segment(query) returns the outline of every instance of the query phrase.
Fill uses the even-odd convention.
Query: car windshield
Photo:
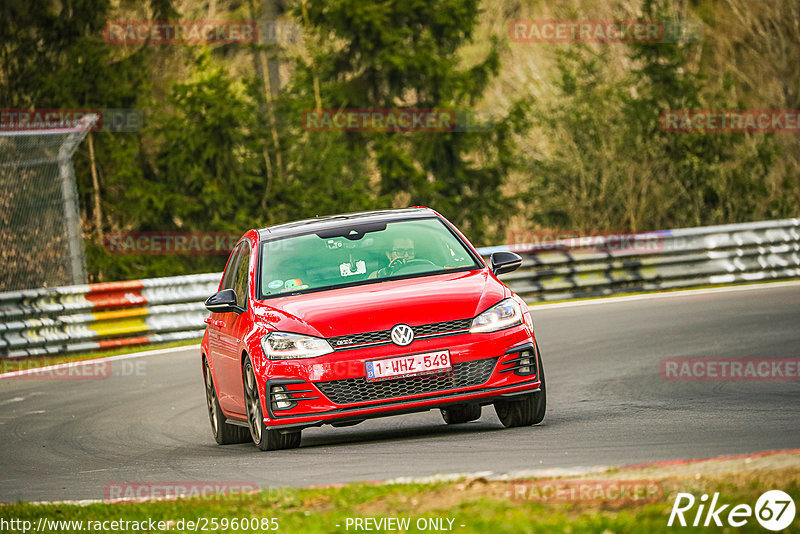
[[[288,237],[262,243],[260,251],[259,274],[260,299],[300,292],[311,291],[384,280],[436,274],[456,270],[472,269],[481,267],[454,233],[438,218],[429,218],[376,223],[354,223],[303,235]]]

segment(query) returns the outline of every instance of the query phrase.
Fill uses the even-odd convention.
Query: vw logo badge
[[[391,329],[391,339],[396,345],[403,346],[409,345],[413,341],[414,337],[414,333],[411,327],[407,325],[403,324],[398,324]]]

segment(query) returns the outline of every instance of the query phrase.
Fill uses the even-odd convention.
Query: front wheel
[[[216,390],[208,361],[204,359],[204,374],[207,405],[212,432],[216,442],[221,445],[245,443],[251,439],[248,429],[244,427],[229,424],[225,422],[225,417],[220,407]]]
[[[263,451],[295,448],[299,446],[301,439],[301,432],[297,431],[282,433],[277,430],[271,430],[265,425],[257,381],[254,372],[250,357],[246,356],[243,372],[244,394],[250,434],[255,445]]]
[[[521,399],[505,401],[498,401],[494,403],[495,410],[498,417],[503,425],[508,428],[513,427],[528,426],[540,423],[545,418],[546,408],[546,394],[545,375],[538,347],[537,344],[536,349],[538,357],[538,371],[541,382],[540,391],[525,396]]]

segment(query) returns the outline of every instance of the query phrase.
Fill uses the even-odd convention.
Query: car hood
[[[478,271],[451,273],[402,280],[388,281],[259,301],[253,310],[260,320],[279,330],[323,337],[331,337],[366,332],[386,330],[399,323],[405,323],[413,326],[453,320],[471,318],[510,295],[506,287],[495,279],[486,268]]]

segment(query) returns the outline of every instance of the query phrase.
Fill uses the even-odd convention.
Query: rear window
[[[476,269],[482,267],[452,231],[438,218],[377,223],[356,223],[323,230],[314,233],[264,242],[261,246],[259,266],[260,299],[364,283],[377,283],[381,281],[438,274],[455,270]]]

